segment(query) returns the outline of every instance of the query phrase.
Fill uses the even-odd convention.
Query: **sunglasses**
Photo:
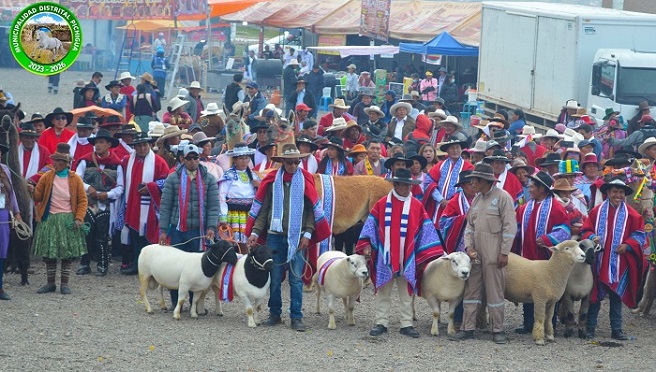
[[[68,118],[64,115],[56,115],[58,116],[54,116],[54,120],[64,120]]]
[[[188,156],[184,157],[184,159],[190,161],[195,160],[193,161],[198,160],[199,160],[200,156],[196,155],[194,156]]]

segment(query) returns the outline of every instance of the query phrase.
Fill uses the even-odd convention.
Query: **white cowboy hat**
[[[384,112],[377,106],[373,105],[364,109],[365,113],[369,114],[372,112],[373,112],[377,113],[380,117],[384,117],[385,116]]]
[[[240,144],[237,144],[232,150],[228,150],[225,154],[229,157],[250,156],[254,154],[255,153],[254,149],[250,148],[244,143]]]
[[[197,81],[192,81],[192,83],[186,88],[189,89],[196,89],[205,90],[199,85],[201,84]]]
[[[563,106],[563,109],[575,109],[575,110],[579,108],[579,103],[575,100],[569,100],[565,103],[567,104]]]
[[[439,124],[443,125],[444,124],[450,124],[454,125],[460,130],[464,129],[464,126],[460,123],[459,123],[457,118],[454,116],[447,116],[447,118],[439,122]]]
[[[428,117],[432,119],[436,118],[436,117],[441,119],[442,120],[446,119],[447,117],[446,113],[442,109],[438,109],[433,112],[428,113]]]
[[[176,110],[176,109],[185,105],[188,103],[189,103],[189,101],[180,99],[178,96],[174,97],[170,100],[169,105],[170,106],[172,111]]]
[[[347,105],[343,99],[338,98],[337,100],[336,98],[334,104],[331,104],[327,107],[332,108],[337,108],[347,110],[351,107]]]
[[[638,152],[642,155],[646,155],[645,153],[648,148],[654,145],[656,145],[656,138],[654,137],[648,137],[638,148]]]
[[[567,128],[564,133],[564,140],[572,141],[575,145],[579,145],[577,144],[584,139],[583,135],[582,135],[571,128]]]
[[[293,60],[292,58],[288,64],[288,66],[291,65],[299,65],[299,64],[298,60],[294,58]]]
[[[345,119],[341,117],[333,119],[333,123],[330,127],[326,128],[325,132],[337,131],[345,129],[348,125]]]
[[[190,94],[186,88],[180,88],[177,94],[178,97],[182,99],[188,95]]]
[[[396,112],[399,107],[403,107],[407,109],[407,114],[411,113],[412,107],[409,103],[405,102],[398,102],[391,106],[389,112],[391,116],[396,116]]]
[[[545,134],[535,134],[533,137],[537,139],[538,138],[555,138],[558,140],[562,139],[565,137],[564,136],[560,134],[554,129],[549,128]]]
[[[148,134],[150,137],[157,138],[162,137],[164,134],[166,129],[163,123],[155,121],[151,121],[148,125],[149,125],[149,129]]]
[[[118,80],[121,81],[125,79],[129,79],[133,80],[137,79],[135,77],[131,75],[129,71],[126,71],[121,73]]]
[[[201,111],[201,117],[211,116],[213,115],[217,115],[223,112],[220,108],[219,110],[218,104],[214,102],[212,102],[207,105],[206,109]]]
[[[347,69],[351,69],[355,70],[356,69],[356,65],[352,64],[351,64],[347,66]]]
[[[523,130],[522,134],[518,135],[518,137],[526,137],[530,135],[532,137],[536,135],[536,132],[535,127],[529,125],[525,125],[523,129]]]

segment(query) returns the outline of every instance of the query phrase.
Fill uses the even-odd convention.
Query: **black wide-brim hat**
[[[110,133],[110,132],[105,129],[100,129],[94,137],[90,137],[88,140],[91,144],[95,146],[95,141],[98,139],[104,139],[110,142],[111,144],[111,148],[116,148],[119,144],[119,140],[113,137]]]
[[[461,149],[465,149],[467,146],[467,141],[463,141],[456,139],[450,139],[446,142],[444,142],[440,144],[439,149],[444,152],[447,152],[448,147],[455,144],[459,144],[461,148]]]
[[[422,181],[418,179],[413,179],[410,170],[401,168],[395,171],[393,176],[385,179],[386,181],[393,182],[397,182],[409,184],[414,185],[419,185]]]
[[[420,164],[422,170],[423,169],[426,167],[427,163],[427,162],[426,158],[420,155],[415,152],[408,152],[406,156],[408,160],[409,159],[415,161],[413,160],[417,160]]]
[[[601,185],[600,190],[603,194],[607,194],[608,190],[613,187],[620,188],[624,189],[625,193],[625,196],[629,196],[633,194],[634,191],[623,181],[620,179],[616,178],[607,183],[605,183]]]
[[[97,87],[90,85],[86,85],[86,86],[82,88],[79,92],[80,95],[84,96],[87,90],[93,90],[95,95],[99,93],[99,89]]]
[[[346,151],[345,150],[343,146],[343,141],[340,137],[333,136],[328,139],[329,141],[323,144],[324,148],[330,146],[334,147],[338,149],[342,152]]]
[[[559,155],[555,153],[548,153],[546,157],[540,158],[535,160],[535,164],[539,167],[543,167],[547,166],[556,165],[560,164],[561,159]]]
[[[266,129],[269,127],[266,122],[262,121],[258,121],[256,125],[250,127],[250,132],[251,134],[255,134],[258,130],[263,128]]]
[[[266,155],[265,151],[272,147],[277,146],[277,143],[274,141],[270,141],[266,143],[258,148],[257,151],[258,151],[263,154]]]
[[[413,166],[414,162],[410,159],[404,158],[402,154],[398,153],[384,161],[384,167],[388,169],[390,169],[395,162],[398,161],[403,161],[406,163],[406,167],[409,168]]]
[[[548,173],[541,171],[533,175],[527,175],[527,178],[528,177],[542,185],[546,187],[549,192],[551,192],[551,188],[553,184],[553,179]]]
[[[490,163],[493,161],[500,161],[508,163],[512,162],[512,160],[508,158],[503,150],[494,150],[493,155],[484,157],[483,160],[486,163]]]
[[[127,145],[133,146],[137,144],[144,143],[149,143],[153,141],[154,140],[153,138],[149,136],[147,132],[140,132],[136,133],[134,138],[132,142]]]
[[[305,135],[301,135],[295,141],[297,146],[299,146],[299,144],[309,144],[311,149],[310,152],[318,150],[319,147],[309,136]]]
[[[52,120],[55,116],[64,114],[67,118],[67,124],[71,123],[73,119],[73,114],[70,112],[64,111],[61,107],[57,107],[51,113],[47,114],[43,121],[44,121],[45,126],[48,128],[52,126]]]

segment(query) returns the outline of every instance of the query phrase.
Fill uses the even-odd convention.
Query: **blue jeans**
[[[620,297],[615,293],[607,288],[610,305],[609,313],[611,330],[615,331],[622,329],[622,302]],[[586,327],[588,331],[594,331],[597,325],[598,317],[601,305],[601,301],[594,303],[590,303],[589,307]]]
[[[270,297],[268,303],[270,311],[270,315],[280,317],[282,313],[281,285],[283,274],[289,265],[289,270],[288,276],[290,287],[290,319],[299,319],[303,317],[302,311],[302,305],[303,285],[302,278],[304,266],[303,251],[297,251],[289,264],[285,265],[287,260],[288,248],[287,235],[268,234],[266,242],[269,247],[274,251],[272,256],[274,265],[271,272]]]
[[[172,228],[169,233],[171,245],[179,244],[184,242],[188,243],[174,247],[187,252],[199,252],[200,242],[201,239],[196,239],[189,241],[188,240],[201,235],[198,229],[182,232],[174,228]],[[170,290],[170,294],[172,305],[176,307],[178,300],[178,290]],[[191,304],[193,300],[193,292],[189,291],[189,303]],[[205,309],[200,309],[199,311],[203,311]]]

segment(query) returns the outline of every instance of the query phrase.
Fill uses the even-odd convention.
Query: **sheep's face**
[[[575,263],[582,263],[586,261],[586,254],[579,245],[579,243],[573,240],[568,240],[561,243],[554,247],[548,248],[555,254],[560,254],[564,253],[570,255]]]
[[[263,265],[263,270],[269,271],[273,268],[272,251],[268,246],[262,245],[258,245],[250,251],[250,254],[255,261],[260,265]]]
[[[588,239],[584,239],[586,240],[582,240],[579,244],[579,246],[584,252],[586,257],[585,259],[585,263],[590,265],[594,262],[595,254],[595,250],[596,248],[595,243]]]
[[[363,279],[367,278],[369,275],[366,260],[362,255],[355,254],[347,257],[346,259],[349,265],[349,269],[352,274],[357,277]]]
[[[471,268],[471,261],[468,255],[463,252],[454,252],[446,256],[442,257],[450,261],[451,268],[455,276],[463,280],[467,280],[470,274]]]

